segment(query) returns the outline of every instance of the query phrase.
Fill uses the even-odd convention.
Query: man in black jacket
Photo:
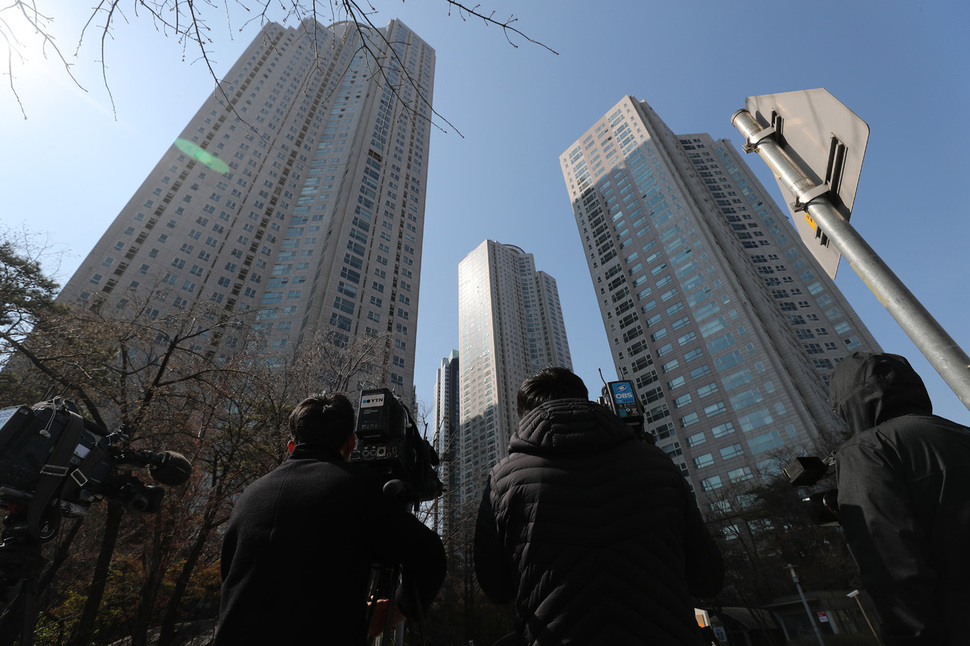
[[[564,368],[549,368],[528,379],[519,390],[517,403],[520,425],[510,443],[509,456],[492,469],[480,507],[475,539],[475,571],[488,598],[500,603],[515,600],[519,625],[518,644],[553,645],[641,644],[698,645],[701,641],[690,596],[711,597],[721,589],[724,563],[703,524],[693,496],[680,471],[661,449],[637,439],[632,429],[604,407],[590,401],[583,380]]]
[[[970,605],[970,429],[932,414],[932,406],[923,382],[904,358],[898,355],[855,353],[841,361],[831,377],[829,402],[855,435],[836,451],[839,516],[846,538],[860,571],[861,577],[878,610],[886,646],[970,644],[964,617]]]
[[[445,554],[439,537],[405,509],[403,505],[382,495],[382,481],[366,466],[346,462],[355,444],[353,405],[341,394],[334,394],[304,399],[290,416],[289,460],[248,487],[236,502],[224,539],[221,567],[223,579],[220,624],[215,641],[216,646],[322,644],[365,645],[368,631],[366,599],[372,563],[401,564],[405,583],[415,588],[422,611],[431,604],[445,576]]]

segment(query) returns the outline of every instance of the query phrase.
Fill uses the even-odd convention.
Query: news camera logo
[[[611,384],[615,400],[620,404],[635,404],[635,395],[631,386],[628,382],[619,382]]]
[[[360,403],[360,408],[384,407],[385,397],[383,392],[379,393],[362,395]]]

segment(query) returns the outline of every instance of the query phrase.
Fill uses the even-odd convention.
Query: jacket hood
[[[624,423],[605,407],[584,399],[562,399],[544,403],[533,410],[520,420],[518,429],[510,442],[510,452],[539,453],[563,453],[598,450],[636,437],[632,428]]]
[[[869,429],[887,420],[907,414],[932,414],[932,404],[923,382],[904,357],[891,354],[873,354],[857,352],[846,357],[837,365],[831,377],[828,401],[834,412],[846,422],[853,435]]]

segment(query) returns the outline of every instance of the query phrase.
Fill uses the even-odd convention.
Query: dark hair
[[[335,393],[310,396],[299,403],[290,415],[288,421],[290,432],[295,442],[319,445],[339,451],[354,431],[355,412],[352,404],[344,394]]]
[[[562,399],[588,399],[588,391],[583,381],[569,369],[560,367],[550,367],[542,370],[526,380],[519,389],[516,402],[517,414],[521,418],[541,404],[550,401]]]

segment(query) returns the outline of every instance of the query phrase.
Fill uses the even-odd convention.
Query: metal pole
[[[865,283],[968,409],[970,409],[970,358],[956,343],[885,263],[824,196],[812,197],[807,195],[816,187],[810,178],[771,136],[758,137],[764,129],[747,110],[739,110],[732,118],[732,123],[751,144],[750,148],[759,154],[779,180],[803,203],[802,196],[808,196],[805,209]]]
[[[846,595],[849,597],[854,598],[857,602],[860,610],[875,638],[878,646],[882,646],[881,640],[869,618],[861,602],[860,594],[859,590],[854,590]]]
[[[790,572],[793,581],[795,585],[809,621],[814,631],[820,646],[825,646],[822,636],[815,619],[812,614],[799,582],[794,566],[790,564],[783,567]]]

